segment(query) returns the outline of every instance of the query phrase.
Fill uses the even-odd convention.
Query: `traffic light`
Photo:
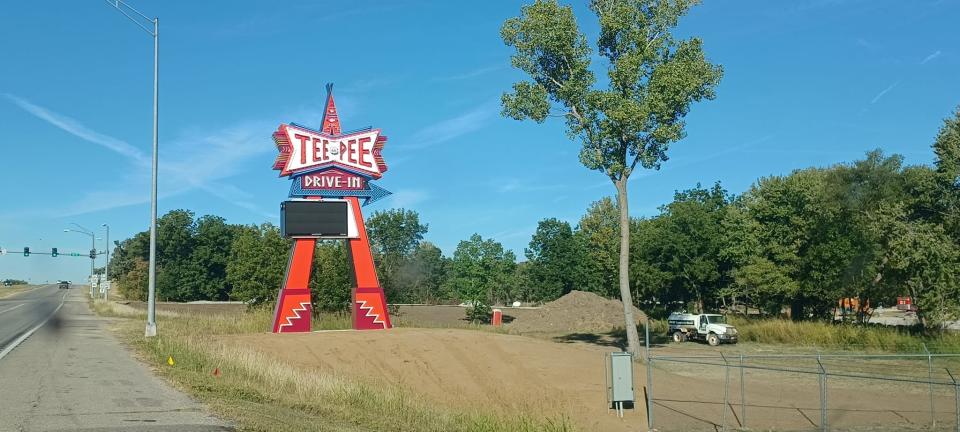
[[[23,251],[23,255],[26,257],[29,257],[30,255],[30,248],[28,247],[24,247]]]
[[[57,257],[58,255],[58,248],[52,248],[51,255],[53,257]]]
[[[90,258],[92,259],[96,259],[96,251],[95,249],[91,249],[89,255]]]

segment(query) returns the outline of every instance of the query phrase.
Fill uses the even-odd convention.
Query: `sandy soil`
[[[403,305],[390,308],[397,312],[390,318],[399,326],[434,327],[460,327],[470,324],[466,319],[466,308],[458,306],[440,305]],[[535,309],[504,307],[498,307],[503,313],[503,322],[508,324],[514,320],[535,315],[539,311]]]
[[[584,342],[556,343],[548,340],[474,330],[397,328],[392,330],[365,332],[341,331],[280,335],[262,334],[231,337],[230,342],[245,344],[288,363],[368,381],[399,385],[438,403],[467,409],[479,407],[510,412],[521,411],[536,417],[566,416],[585,431],[609,431],[646,430],[644,402],[646,381],[645,365],[637,364],[635,377],[638,405],[621,420],[606,409],[603,358],[612,348]],[[722,366],[704,366],[705,373],[696,373],[696,366],[679,367],[662,362],[657,365],[653,377],[655,427],[662,431],[718,430],[724,422],[730,427],[748,427],[754,430],[812,430],[820,425],[819,385],[815,375],[792,376],[749,369],[745,375],[745,393],[741,399],[739,372],[732,368],[728,396],[728,405],[724,406],[724,375]],[[905,385],[898,387],[864,381],[857,383],[829,383],[828,423],[832,430],[922,430],[930,420],[927,386]],[[936,417],[945,431],[953,426],[953,400],[946,390],[935,393]]]
[[[536,417],[566,416],[586,431],[628,431],[647,430],[644,409],[629,410],[624,419],[618,419],[612,411],[607,410],[603,366],[604,355],[609,349],[580,344],[560,344],[532,338],[472,330],[396,328],[388,331],[341,331],[278,335],[264,334],[235,337],[234,342],[256,347],[260,351],[274,354],[281,360],[327,373],[346,375],[357,379],[394,383],[442,404],[468,409],[475,408],[496,409],[508,413],[520,411]],[[638,380],[636,388],[640,390],[642,381]]]
[[[545,304],[533,314],[519,318],[506,326],[510,331],[525,335],[538,334],[571,334],[604,333],[624,328],[624,313],[623,304],[617,300],[604,298],[593,293],[574,290],[560,298]],[[633,306],[634,319],[638,323],[646,320],[645,314]]]
[[[606,352],[618,350],[618,335],[586,332],[529,337],[447,327],[463,327],[464,308],[447,306],[400,306],[395,317],[396,329],[385,331],[339,331],[281,335],[258,334],[229,337],[228,342],[243,344],[291,364],[371,382],[398,385],[439,404],[469,409],[520,411],[536,417],[566,416],[584,431],[646,431],[645,389],[647,381],[645,364],[637,363],[635,373],[637,407],[620,420],[606,406],[603,360]],[[724,402],[725,368],[712,359],[710,365],[657,361],[653,376],[654,424],[659,431],[716,431],[723,425],[754,430],[816,430],[820,423],[819,381],[816,375],[747,369],[743,376],[745,393],[741,396],[740,371],[731,367],[726,406]],[[921,384],[842,378],[828,379],[828,423],[831,430],[885,431],[930,430],[929,387]],[[799,348],[751,344],[725,345],[717,348],[694,343],[655,345],[654,356],[715,355],[720,352],[735,360],[740,355],[788,352],[811,354]],[[926,374],[926,363],[873,361],[843,362],[831,360],[826,366],[835,371],[920,377]],[[953,387],[937,386],[933,395],[939,430],[955,430]],[[240,312],[236,305],[182,305],[160,304],[160,309],[210,312]],[[505,315],[522,319],[542,311],[522,309],[504,309]],[[781,363],[766,365],[808,369],[812,365]],[[937,361],[934,369],[954,368],[957,364]],[[442,328],[401,328],[416,325]]]

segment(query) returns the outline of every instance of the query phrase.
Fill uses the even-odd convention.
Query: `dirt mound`
[[[623,312],[623,303],[618,300],[607,299],[592,293],[575,290],[554,301],[546,304],[534,314],[529,316],[519,317],[509,325],[509,329],[521,333],[556,333],[560,334],[609,332],[614,329],[624,327]],[[646,321],[646,314],[634,307],[634,315],[637,323]]]

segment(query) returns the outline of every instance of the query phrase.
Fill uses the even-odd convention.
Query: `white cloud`
[[[401,146],[406,150],[421,149],[452,140],[483,128],[488,120],[496,113],[496,106],[491,103],[485,103],[457,116],[425,127],[414,133],[410,138],[408,144]]]
[[[239,166],[256,155],[273,151],[269,138],[263,134],[272,131],[272,124],[267,122],[245,122],[200,135],[189,134],[177,139],[161,142],[161,157],[158,175],[159,183],[158,192],[162,198],[198,189],[243,208],[268,217],[272,214],[259,209],[251,200],[250,194],[234,186],[217,182],[235,175]],[[115,189],[87,192],[75,202],[65,204],[63,214],[74,215],[143,203],[149,201],[149,174],[150,158],[138,149],[123,140],[95,131],[76,120],[12,95],[4,95],[19,107],[41,119],[85,141],[97,144],[129,159],[131,164],[126,171],[118,176],[125,181],[117,181]]]
[[[874,104],[880,100],[886,94],[897,86],[900,82],[901,81],[897,81],[886,88],[880,92],[872,99],[870,103]]]
[[[121,140],[99,133],[88,128],[75,119],[53,112],[45,108],[36,105],[24,99],[8,94],[3,95],[25,111],[73,135],[92,143],[100,145],[129,158],[140,164],[147,165],[149,160],[140,150]]]
[[[921,65],[925,64],[930,61],[938,57],[943,53],[939,50],[938,50],[925,57],[920,63]]]

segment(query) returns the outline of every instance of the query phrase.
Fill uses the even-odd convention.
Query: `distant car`
[[[70,287],[70,282],[68,281],[60,281],[59,284],[59,289],[69,289]]]

